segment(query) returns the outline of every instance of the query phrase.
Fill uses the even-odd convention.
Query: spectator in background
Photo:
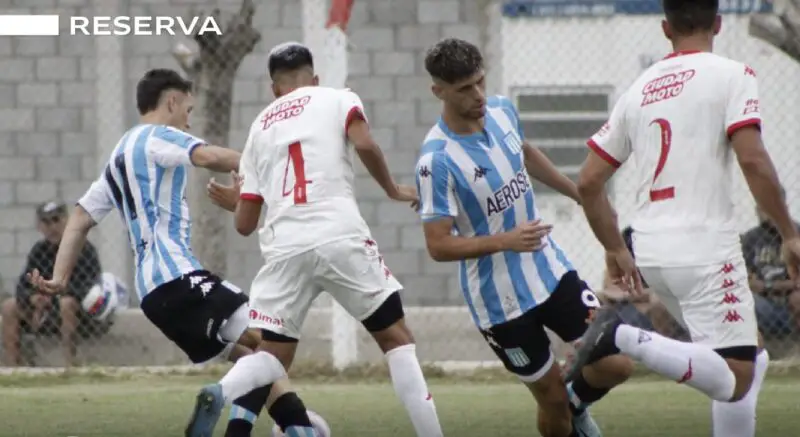
[[[770,220],[758,207],[756,211],[759,221],[759,225],[747,231],[742,237],[743,253],[749,275],[749,285],[755,296],[756,313],[760,330],[766,336],[785,336],[797,331],[800,326],[800,291],[789,279],[785,265],[781,258],[780,251],[782,242],[782,238]],[[782,194],[785,201],[785,190]]]
[[[54,296],[38,293],[27,280],[25,274],[37,269],[46,277],[52,276],[57,251],[66,226],[67,206],[61,202],[49,202],[36,208],[37,229],[43,234],[44,238],[36,243],[29,252],[26,265],[17,285],[15,297],[7,299],[2,305],[2,335],[6,363],[11,366],[21,365],[20,340],[22,331],[47,336],[60,334],[66,365],[71,366],[75,364],[77,335],[86,338],[104,334],[110,326],[109,322],[97,322],[87,315],[82,307],[82,301],[91,288],[100,281],[102,271],[96,250],[91,243],[87,242],[83,249],[65,294]]]
[[[615,307],[625,322],[631,325],[647,330],[654,331],[671,338],[689,338],[681,325],[677,323],[654,293],[649,291],[647,283],[642,279],[645,294],[638,296],[629,296],[611,282],[607,271],[603,283],[603,291],[597,295],[604,303]],[[632,241],[633,229],[629,226],[622,230],[623,237],[629,251],[633,254]]]

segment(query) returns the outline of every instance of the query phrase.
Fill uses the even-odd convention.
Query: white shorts
[[[323,291],[327,292],[357,320],[363,321],[375,312],[392,293],[402,289],[401,285],[385,265],[374,240],[366,237],[345,239],[326,244],[290,258],[265,264],[254,279],[250,293],[250,327],[267,330],[299,340],[306,315],[314,299]]]
[[[642,276],[670,313],[690,334],[693,342],[707,345],[715,349],[720,349],[741,346],[757,346],[758,331],[753,294],[749,288],[747,270],[742,256],[737,256],[729,261],[718,264],[694,267],[640,267]]]

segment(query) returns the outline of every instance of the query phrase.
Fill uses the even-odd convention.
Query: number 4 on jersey
[[[306,189],[306,185],[313,181],[306,180],[305,171],[305,164],[301,145],[298,141],[288,146],[288,155],[285,169],[282,196],[286,197],[293,194],[294,199],[294,204],[303,204],[307,203]],[[289,181],[289,172],[290,162],[294,176],[294,184],[287,189],[287,185]]]
[[[666,119],[655,119],[650,124],[655,124],[659,127],[661,140],[660,141],[661,148],[656,168],[653,179],[653,184],[649,194],[651,202],[661,201],[671,199],[675,197],[675,189],[673,186],[656,188],[658,178],[665,167],[671,146],[672,132],[671,124]]]

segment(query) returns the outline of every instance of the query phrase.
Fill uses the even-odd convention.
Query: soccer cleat
[[[578,415],[573,415],[572,423],[576,434],[580,437],[602,437],[602,433],[599,427],[590,414],[588,410],[584,410]]]
[[[196,403],[190,420],[185,432],[185,437],[212,437],[214,429],[219,419],[225,404],[222,392],[222,386],[219,384],[211,384],[201,389],[196,399]]]
[[[623,322],[618,313],[613,308],[602,308],[597,310],[595,316],[581,340],[581,344],[576,351],[571,367],[566,373],[565,380],[569,382],[573,380],[584,366],[591,364],[605,357],[619,353],[615,343],[615,336],[616,328]]]

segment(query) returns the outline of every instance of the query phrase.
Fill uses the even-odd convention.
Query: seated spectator
[[[781,259],[781,248],[782,240],[780,235],[770,220],[758,207],[756,211],[759,221],[759,225],[747,231],[742,237],[742,248],[749,276],[750,287],[754,294],[759,329],[767,337],[783,337],[797,331],[800,326],[800,291],[789,279],[785,265]]]
[[[603,284],[603,290],[597,295],[604,303],[615,307],[625,322],[634,326],[659,333],[672,338],[688,338],[687,334],[681,325],[677,323],[654,293],[648,289],[647,283],[642,279],[645,294],[638,296],[631,296],[624,292],[611,282],[610,278],[606,272]],[[622,234],[629,251],[633,254],[632,241],[633,230],[630,226],[623,229]]]
[[[89,317],[82,308],[81,302],[92,287],[100,281],[102,271],[96,250],[92,244],[87,242],[83,249],[66,291],[63,295],[53,296],[39,293],[30,286],[25,275],[36,268],[46,277],[51,277],[59,244],[66,226],[67,214],[66,205],[60,202],[49,202],[38,207],[36,211],[37,229],[45,236],[33,246],[28,255],[25,267],[17,285],[15,297],[7,299],[2,305],[2,335],[6,363],[11,366],[21,365],[20,342],[21,333],[25,332],[40,335],[61,337],[66,366],[76,365],[76,341],[78,336],[85,338],[102,335],[108,330],[111,322],[98,322]]]

